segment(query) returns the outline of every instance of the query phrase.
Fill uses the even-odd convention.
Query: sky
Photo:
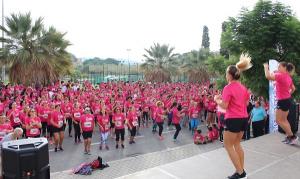
[[[72,44],[67,50],[72,53],[77,57],[82,58],[98,57],[103,58],[111,57],[121,60],[128,60],[138,62],[142,61],[145,48],[149,48],[154,43],[168,44],[175,48],[175,53],[184,53],[201,47],[203,25],[207,25],[209,29],[210,43],[210,49],[213,51],[218,51],[220,47],[221,25],[223,21],[227,20],[230,16],[234,17],[238,15],[242,7],[252,9],[257,0],[4,0],[4,13],[6,17],[13,13],[22,13],[31,12],[33,19],[37,19],[40,16],[44,18],[44,24],[47,26],[53,26],[62,32],[67,32],[66,37]],[[294,0],[280,0],[280,2],[290,6],[295,14],[299,17],[300,11],[300,1]]]

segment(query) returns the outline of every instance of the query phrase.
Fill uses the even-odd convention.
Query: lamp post
[[[2,27],[4,27],[4,0],[2,0]],[[4,84],[5,81],[5,65],[3,65],[2,68],[2,80]],[[4,32],[2,29],[2,38],[4,38]],[[2,43],[2,48],[4,48],[4,40]]]
[[[128,69],[128,80],[130,83],[130,67],[129,54],[131,50],[132,49],[126,49],[128,53],[128,66],[129,64]]]

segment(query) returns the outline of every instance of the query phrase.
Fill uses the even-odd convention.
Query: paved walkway
[[[234,171],[234,169],[227,156],[226,151],[222,148],[207,152],[202,150],[201,154],[194,154],[201,150],[198,146],[192,145],[187,145],[179,148],[125,159],[117,162],[110,163],[111,167],[104,170],[94,172],[93,175],[87,177],[83,176],[71,175],[68,171],[56,173],[52,173],[51,178],[56,179],[74,178],[75,179],[86,178],[93,179],[104,178],[102,179],[121,177],[118,179],[183,179],[187,178],[192,179],[223,179],[225,178]],[[246,158],[245,160],[246,170],[250,179],[282,179],[286,178],[291,179],[300,179],[300,145],[292,146],[280,143],[284,135],[278,134],[271,134],[255,139],[243,143]],[[173,160],[167,160],[173,157]],[[177,157],[181,155],[183,157]],[[126,173],[131,175],[125,175]]]

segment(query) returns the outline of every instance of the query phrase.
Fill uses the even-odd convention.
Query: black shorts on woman
[[[225,121],[224,130],[227,131],[234,133],[237,133],[245,131],[247,128],[248,122],[248,118],[229,118],[225,119]]]
[[[279,109],[286,112],[289,111],[290,108],[292,103],[292,99],[290,98],[286,99],[282,99],[277,101],[277,104],[276,109]]]

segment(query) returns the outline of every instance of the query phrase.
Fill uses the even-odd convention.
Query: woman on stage
[[[227,68],[226,73],[226,78],[228,83],[223,90],[222,95],[216,95],[214,99],[218,105],[222,108],[226,110],[225,115],[225,123],[224,142],[224,146],[236,170],[234,174],[228,177],[230,179],[243,179],[247,178],[246,173],[244,169],[244,152],[240,143],[242,139],[245,130],[247,126],[247,122],[248,115],[247,110],[247,106],[250,96],[250,95],[246,87],[239,82],[241,71],[247,70],[251,67],[250,58],[246,56],[242,55],[240,61],[237,65],[231,65]]]
[[[291,94],[295,91],[295,87],[292,80],[291,76],[295,69],[293,64],[284,62],[280,62],[278,67],[278,71],[272,74],[269,70],[269,65],[265,62],[264,67],[265,75],[268,80],[275,81],[277,103],[276,116],[276,121],[279,126],[285,131],[286,137],[283,141],[283,143],[294,145],[298,140],[298,137],[292,132],[291,127],[287,119],[287,118],[291,104]]]

